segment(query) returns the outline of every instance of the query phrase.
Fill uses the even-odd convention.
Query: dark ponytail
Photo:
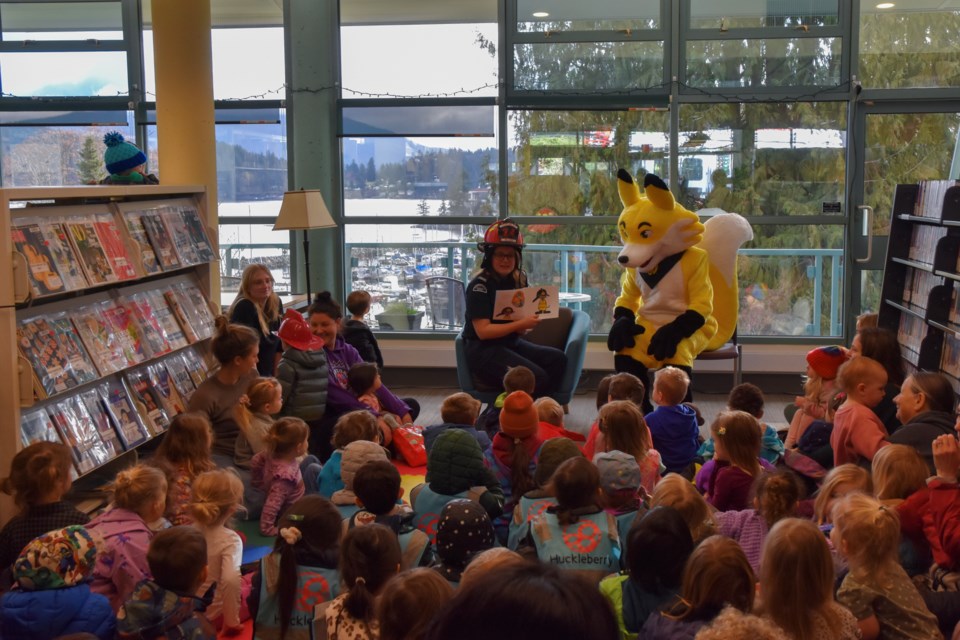
[[[390,529],[382,525],[372,524],[350,529],[344,537],[340,552],[340,570],[341,578],[348,591],[343,606],[354,619],[366,622],[375,617],[375,598],[385,583],[398,572],[401,559],[401,551],[396,534]]]
[[[519,439],[515,439],[513,443],[513,449],[511,455],[511,490],[514,501],[518,501],[520,497],[537,487],[530,469],[531,458],[523,441]]]

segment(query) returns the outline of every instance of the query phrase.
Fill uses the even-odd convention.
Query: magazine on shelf
[[[108,258],[114,272],[119,280],[137,279],[138,275],[115,217],[109,213],[102,213],[95,216],[95,228],[102,247]]]
[[[140,267],[145,275],[160,273],[162,269],[149,239],[141,218],[141,212],[133,211],[123,213],[123,219],[129,236],[135,245],[138,254]]]
[[[115,430],[105,402],[96,388],[91,388],[80,393],[79,398],[90,417],[97,431],[110,459],[115,457],[125,449]]]
[[[132,318],[128,310],[123,305],[116,301],[109,301],[101,304],[103,313],[110,323],[121,345],[125,360],[125,366],[131,366],[141,363],[146,360],[148,356],[144,347],[142,334],[139,328]]]
[[[67,290],[80,290],[86,288],[89,284],[79,260],[75,253],[66,231],[59,219],[39,218],[37,223],[58,272]]]
[[[204,358],[195,351],[196,347],[194,347],[175,354],[181,359],[193,382],[194,386],[198,388],[206,379],[209,370]]]
[[[178,268],[180,263],[171,238],[159,212],[152,213],[145,213],[141,216],[141,220],[154,251],[156,257],[162,269],[167,270]]]
[[[102,375],[107,375],[121,370],[127,366],[126,358],[120,337],[114,329],[109,318],[104,313],[104,304],[111,305],[111,301],[104,303],[96,303],[81,307],[72,314],[75,327],[92,360]]]
[[[59,344],[67,358],[73,378],[77,384],[82,384],[96,380],[99,376],[97,368],[87,351],[76,329],[67,312],[65,311],[48,316],[51,327],[54,331]]]
[[[188,230],[182,214],[177,206],[164,207],[160,214],[165,224],[181,264],[185,266],[198,264],[208,261],[202,259],[194,240]]]
[[[173,286],[163,291],[163,296],[165,301],[189,343],[196,343],[200,338],[189,318],[188,312]]]
[[[187,404],[196,387],[192,377],[184,359],[180,357],[180,354],[174,354],[164,359],[160,362],[167,370],[177,391],[183,399]]]
[[[145,291],[118,298],[118,302],[127,309],[131,317],[137,324],[150,358],[165,354],[171,351],[171,345],[167,339],[165,331]]]
[[[15,250],[24,256],[28,267],[27,272],[31,287],[34,296],[41,296],[65,291],[65,285],[57,270],[56,263],[41,232],[39,224],[18,220],[11,230],[11,237]]]
[[[187,205],[181,205],[179,209],[189,237],[198,254],[199,261],[202,263],[214,261],[217,257],[207,233],[205,225],[194,203]]]
[[[64,443],[72,450],[75,464],[79,473],[83,474],[108,461],[107,452],[89,415],[77,397],[70,397],[47,406],[48,412]]]
[[[20,424],[21,440],[24,447],[39,442],[50,442],[63,443],[49,415],[45,409],[40,408],[22,412]]]
[[[171,419],[176,415],[187,411],[187,403],[185,398],[181,395],[168,370],[162,363],[155,363],[147,366],[147,372],[154,388],[160,397]]]
[[[559,291],[557,286],[550,285],[546,286],[534,286],[518,289],[498,291],[495,301],[493,320],[513,321],[527,318],[533,316],[539,316],[543,319],[555,318],[559,316]]]
[[[163,329],[165,337],[170,345],[171,349],[178,349],[190,344],[173,312],[168,303],[161,289],[154,289],[144,292],[146,299],[149,300],[157,321]]]
[[[103,399],[117,429],[121,441],[125,447],[129,449],[149,439],[151,435],[141,418],[136,408],[130,399],[130,394],[125,384],[122,380],[114,378],[96,388],[98,392]]]
[[[56,333],[46,316],[41,315],[19,321],[17,328],[18,345],[21,353],[30,363],[33,369],[37,396],[41,398],[62,392],[77,385],[70,366],[69,355],[57,339]]]
[[[215,316],[211,308],[211,304],[199,286],[194,282],[179,282],[173,286],[174,291],[195,332],[199,339],[212,337],[215,332]]]
[[[91,285],[105,284],[118,281],[119,277],[115,272],[96,232],[96,220],[93,215],[86,216],[72,216],[64,219],[64,227],[79,259],[87,278]]]
[[[165,409],[164,402],[158,391],[154,388],[148,372],[142,368],[125,372],[124,375],[131,398],[138,407],[139,411],[142,407],[141,416],[152,435],[158,435],[167,429],[171,418]]]

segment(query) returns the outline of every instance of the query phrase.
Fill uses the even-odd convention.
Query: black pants
[[[465,351],[470,371],[476,379],[494,388],[502,388],[503,378],[509,368],[522,365],[530,369],[534,374],[536,381],[534,396],[541,397],[556,391],[565,371],[567,359],[564,351],[546,346],[538,345],[523,339],[517,339],[514,343],[489,345],[480,340],[468,340],[465,344]]]
[[[317,456],[322,463],[326,463],[333,451],[331,441],[335,425],[341,414],[333,414],[327,413],[319,420],[308,422],[310,429],[308,444],[309,453]],[[413,398],[401,398],[410,408],[411,420],[416,421],[421,409],[419,402]]]

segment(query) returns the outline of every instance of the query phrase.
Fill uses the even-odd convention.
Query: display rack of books
[[[78,476],[85,475],[164,432],[173,416],[185,410],[190,395],[205,377],[209,366],[209,339],[213,333],[214,307],[209,299],[216,238],[208,224],[206,194],[202,187],[141,186],[137,187],[95,186],[70,188],[0,189],[0,215],[9,232],[2,237],[9,256],[0,287],[0,333],[10,346],[3,359],[0,405],[7,414],[0,427],[4,435],[0,467],[8,469],[10,459],[21,447],[41,439],[62,442],[70,447]]]
[[[898,185],[895,191],[879,315],[879,325],[897,332],[908,370],[940,371],[949,377],[956,391],[960,391],[960,250],[960,183],[949,179]]]

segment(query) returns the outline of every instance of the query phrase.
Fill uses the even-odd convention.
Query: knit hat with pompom
[[[111,174],[118,174],[146,163],[147,159],[143,152],[135,145],[125,141],[123,135],[116,131],[107,133],[102,140],[107,147],[104,156],[104,160],[107,171]]]

